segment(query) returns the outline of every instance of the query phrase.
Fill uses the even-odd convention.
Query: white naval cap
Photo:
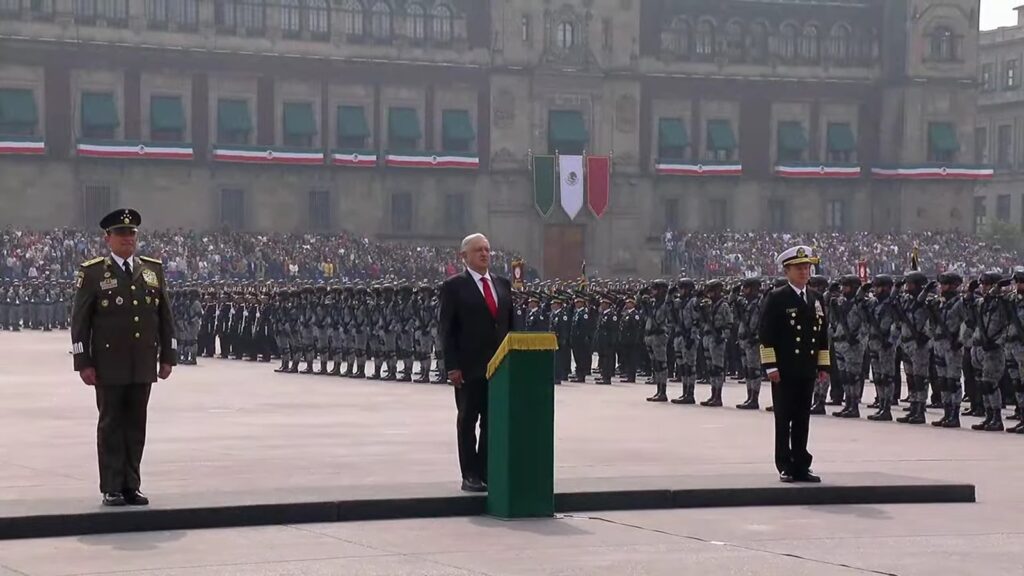
[[[818,257],[814,255],[811,247],[801,245],[792,247],[786,250],[779,255],[776,260],[777,264],[781,267],[791,265],[807,263],[816,265],[821,261]]]

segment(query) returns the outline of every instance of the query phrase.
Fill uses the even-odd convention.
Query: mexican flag
[[[572,221],[584,207],[584,183],[583,156],[577,155],[559,155],[560,204]]]

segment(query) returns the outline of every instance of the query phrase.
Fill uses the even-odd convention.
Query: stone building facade
[[[1024,232],[1024,92],[1021,88],[1021,67],[1024,63],[1024,8],[1018,8],[1018,24],[980,33],[978,87],[978,120],[975,130],[975,161],[995,165],[995,177],[991,181],[982,183],[978,186],[973,206],[974,230],[978,232],[989,231],[993,222],[1002,222]]]
[[[128,204],[142,210],[148,227],[233,228],[254,231],[349,230],[368,237],[451,244],[468,231],[486,231],[494,243],[520,251],[547,276],[575,276],[584,258],[589,271],[610,277],[658,274],[664,230],[906,230],[971,228],[974,181],[992,175],[975,152],[978,0],[141,0],[0,0],[0,224],[34,227],[90,225],[109,207]],[[545,218],[535,207],[530,157],[557,150],[612,156],[611,204],[600,219],[585,210],[572,220],[558,208]]]

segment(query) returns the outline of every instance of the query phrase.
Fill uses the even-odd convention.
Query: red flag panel
[[[608,209],[610,201],[610,158],[606,156],[587,156],[586,179],[587,203],[589,208],[596,217],[601,218]]]

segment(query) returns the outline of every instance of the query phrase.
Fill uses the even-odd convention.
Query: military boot
[[[399,379],[400,382],[412,382],[412,366],[410,360],[406,360],[404,364],[403,369],[402,375]]]
[[[972,425],[970,429],[977,431],[984,431],[989,424],[993,421],[993,411],[989,408],[985,408],[985,418],[982,422]]]
[[[859,402],[856,398],[850,400],[848,395],[847,408],[843,414],[839,417],[850,419],[860,419]]]
[[[851,396],[848,389],[845,394],[844,399],[843,408],[838,411],[832,412],[832,416],[837,417],[845,417],[852,409]]]
[[[365,370],[366,366],[366,360],[357,360],[357,369],[355,373],[351,376],[356,379],[364,379],[366,376]]]
[[[911,403],[909,412],[905,415],[896,419],[897,423],[912,424],[920,424],[924,423],[924,404],[920,402],[911,402]]]
[[[1024,422],[1019,422],[1017,425],[1007,429],[1006,431],[1009,433],[1024,434]]]
[[[287,354],[282,354],[282,359],[281,357],[282,362],[280,367],[274,370],[279,373],[289,372],[289,363]]]
[[[960,417],[960,406],[956,404],[951,404],[948,417],[942,425],[943,428],[961,428]]]
[[[335,359],[333,367],[329,373],[330,375],[337,376],[342,376],[341,365],[341,359]]]
[[[313,367],[313,360],[310,359],[305,361],[306,363],[306,367],[300,372],[303,374],[311,374],[314,372]]]
[[[750,394],[751,394],[749,407],[744,409],[751,410],[759,410],[759,396],[760,390],[759,385],[751,388]]]
[[[1022,409],[1020,405],[1016,406],[1013,414],[1006,417],[1006,420],[1019,421],[1021,420],[1021,413]]]
[[[319,375],[326,375],[329,373],[328,368],[328,360],[325,358],[320,360],[320,368],[318,372]]]
[[[367,379],[374,380],[381,380],[381,373],[383,369],[383,363],[378,361],[375,358],[374,365],[374,371]]]
[[[720,407],[723,405],[722,400],[722,388],[715,388],[713,387],[711,391],[711,397],[707,400],[701,403],[702,406],[711,407]]]
[[[752,387],[748,385],[747,388],[747,396],[745,400],[741,403],[736,405],[736,409],[746,410],[750,409],[750,405],[752,400]]]
[[[824,415],[827,413],[825,399],[820,397],[814,397],[810,411],[810,415]]]
[[[984,431],[991,431],[993,432],[1004,431],[1004,425],[1002,419],[1002,410],[997,408],[992,410],[993,416],[990,422],[984,427]]]
[[[668,401],[667,394],[667,384],[657,384],[657,389],[656,393],[652,396],[646,399],[649,402],[664,402]]]
[[[951,417],[950,403],[944,406],[944,413],[943,417],[939,420],[931,422],[931,425],[937,427],[943,427],[949,420]]]
[[[289,370],[288,369],[288,373],[298,373],[300,369],[298,369],[300,361],[297,359],[293,359],[291,362],[291,366]]]
[[[682,394],[677,398],[672,399],[670,403],[680,405],[687,403],[685,401],[687,396],[686,393],[686,386],[685,383],[682,387]]]
[[[891,411],[890,400],[887,398],[879,398],[879,410],[874,414],[867,417],[868,420],[873,421],[892,421],[893,417]]]

